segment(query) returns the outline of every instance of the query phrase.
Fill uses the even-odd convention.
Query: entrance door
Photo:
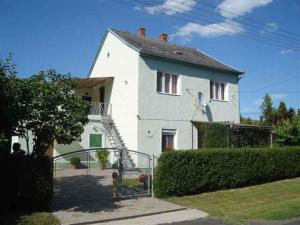
[[[99,97],[100,105],[100,110],[101,116],[104,112],[104,108],[105,96],[105,86],[104,86],[100,88],[99,87],[99,91],[100,99]]]

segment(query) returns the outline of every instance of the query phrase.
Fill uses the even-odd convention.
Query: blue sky
[[[295,38],[300,38],[300,2],[296,0],[192,0],[150,0],[151,6],[144,6],[140,3],[144,0],[129,0],[125,2],[136,6],[134,7],[113,2],[125,0],[0,0],[0,57],[5,58],[9,53],[13,53],[13,60],[16,65],[19,77],[26,77],[43,70],[53,68],[62,73],[70,72],[74,76],[85,77],[92,63],[101,39],[107,28],[111,27],[136,33],[139,27],[147,27],[147,37],[156,38],[161,33],[167,33],[173,42],[197,48],[222,61],[246,72],[240,83],[241,93],[241,114],[258,119],[260,100],[266,93],[271,93],[276,106],[281,99],[285,101],[288,107],[300,108],[300,59],[299,52],[287,46],[278,47],[247,39],[240,36],[251,36],[263,41],[270,41],[273,32],[277,34],[283,29],[299,35],[287,40],[288,33],[284,33],[280,40],[295,46]],[[258,29],[253,29],[240,22],[252,22],[248,20],[242,20],[227,11],[270,24],[267,26],[257,23],[253,23]],[[199,19],[206,18],[216,18],[215,22]],[[174,17],[185,17],[189,20],[181,20]],[[211,26],[218,27],[223,29],[212,29]],[[225,32],[229,26],[231,32]],[[207,3],[216,7],[208,7]],[[199,11],[200,8],[207,11]]]

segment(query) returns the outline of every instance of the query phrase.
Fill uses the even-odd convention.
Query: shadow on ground
[[[73,175],[67,176],[59,177],[55,179],[54,184],[54,191],[52,211],[56,211],[63,210],[67,210],[87,212],[111,211],[119,207],[112,198],[112,187],[111,180],[107,176],[95,175],[89,175],[85,174],[77,175],[71,174]]]

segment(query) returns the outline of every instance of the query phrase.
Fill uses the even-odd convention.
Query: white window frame
[[[177,129],[167,129],[165,128],[161,130],[161,141],[160,145],[161,147],[161,151],[163,151],[162,147],[163,137],[164,134],[169,134],[174,135],[173,144],[173,149],[176,150],[177,148],[177,139],[178,133]]]
[[[228,102],[229,91],[228,84],[226,82],[222,81],[210,80],[209,84],[209,88],[210,98],[211,100],[220,101]],[[224,86],[224,99],[220,98],[222,97],[222,91],[221,93],[222,87],[221,89],[222,83]],[[216,82],[218,85],[218,98],[216,98]],[[211,96],[211,82],[213,82],[212,89],[213,87],[212,94],[213,92],[213,96]]]
[[[181,84],[181,75],[170,72],[164,72],[156,70],[155,89],[156,93],[170,95],[177,96],[181,95],[181,88],[180,90]],[[176,90],[176,94],[172,93],[172,75],[178,76],[177,77],[177,81]],[[170,76],[169,88],[169,92],[165,92],[165,74],[169,74]],[[162,81],[161,85],[162,85],[161,91],[158,91],[158,85],[157,87],[158,79],[158,74],[159,72],[162,73]]]

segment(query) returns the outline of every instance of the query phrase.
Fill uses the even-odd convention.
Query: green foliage
[[[81,162],[80,157],[76,156],[72,156],[74,157],[71,157],[70,162],[74,167],[78,168],[79,167]]]
[[[108,160],[109,155],[109,151],[105,149],[101,150],[97,150],[96,153],[97,158],[99,162],[102,166],[105,166]]]
[[[197,123],[196,125],[198,129],[198,137],[199,137],[198,141],[201,147],[209,148],[224,147],[263,147],[270,146],[270,134],[271,130],[267,127],[255,126],[249,126],[232,124],[210,123]]]
[[[198,131],[201,138],[202,146],[200,147],[227,147],[229,143],[228,142],[228,129],[229,129],[228,125],[221,124],[215,123],[200,123],[198,127]]]
[[[280,125],[276,127],[275,131],[276,139],[275,137],[275,142],[279,144],[281,146],[293,146],[300,145],[300,117],[295,117],[291,120],[287,120],[283,121]]]
[[[267,126],[271,126],[274,122],[274,111],[272,98],[267,94],[266,94],[264,98],[261,106],[262,116],[262,124]]]
[[[88,121],[87,116],[89,108],[89,105],[76,96],[74,90],[77,82],[68,74],[65,75],[57,73],[53,70],[50,70],[31,77],[28,81],[33,96],[31,100],[27,105],[31,112],[27,118],[26,129],[31,130],[34,137],[34,143],[33,150],[36,155],[44,154],[51,143],[55,140],[60,144],[69,144],[76,140],[80,140],[81,133],[83,132],[83,127]]]
[[[5,158],[0,158],[0,173],[1,177],[0,194],[0,211],[11,211],[15,212],[20,211],[46,211],[50,209],[52,201],[53,189],[53,178],[52,167],[53,169],[52,161],[49,157],[43,156],[36,158],[28,155],[24,156],[12,156]]]
[[[255,125],[259,125],[260,123],[260,121],[258,120],[253,119],[249,117],[246,117],[240,116],[240,123],[243,124]]]
[[[268,182],[272,181],[300,176],[300,147],[297,148],[264,148],[257,149],[253,148],[235,149],[210,149],[192,150],[176,151],[163,153],[159,159],[154,178],[154,189],[156,197],[181,196],[223,189],[235,188]]]
[[[4,146],[9,153],[10,148],[10,140],[12,135],[17,135],[26,138],[26,131],[29,130],[33,133],[34,139],[33,154],[39,155],[43,155],[54,140],[61,144],[69,144],[73,141],[80,139],[80,136],[83,131],[83,127],[88,121],[87,116],[89,109],[89,105],[80,98],[75,95],[74,89],[76,85],[76,80],[71,78],[70,74],[60,74],[52,70],[46,72],[42,72],[27,79],[17,79],[15,67],[11,62],[11,57],[5,60],[0,60],[0,133],[3,139],[8,139],[9,143]]]

